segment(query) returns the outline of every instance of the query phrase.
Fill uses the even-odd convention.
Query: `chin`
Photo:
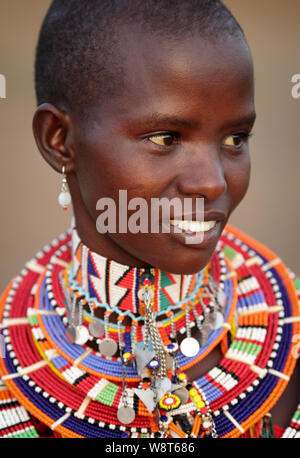
[[[210,249],[202,250],[199,248],[191,248],[189,247],[179,251],[181,252],[176,254],[176,250],[173,250],[169,257],[165,257],[161,260],[157,260],[156,264],[153,264],[153,267],[156,267],[165,272],[171,273],[175,274],[186,275],[194,274],[204,269],[211,259],[215,251],[215,247]]]

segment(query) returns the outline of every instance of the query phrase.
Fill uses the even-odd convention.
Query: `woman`
[[[297,437],[297,414],[299,369],[296,365],[299,328],[299,280],[272,251],[228,224],[229,217],[246,194],[250,176],[248,142],[255,120],[253,70],[251,54],[242,30],[225,6],[219,0],[127,2],[91,1],[88,9],[78,0],[65,2],[54,0],[42,27],[36,56],[36,88],[38,104],[33,123],[34,135],[41,154],[55,170],[62,173],[62,187],[58,202],[66,209],[72,199],[74,215],[71,229],[42,250],[8,286],[2,296],[1,315],[6,356],[0,362],[4,407],[3,437],[182,437]],[[153,231],[153,198],[162,203],[162,212],[157,213],[159,228]],[[126,207],[119,191],[126,193]]]

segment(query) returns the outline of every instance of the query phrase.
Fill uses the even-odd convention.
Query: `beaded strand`
[[[130,366],[128,377],[128,404],[136,408],[136,420],[130,427],[116,422],[116,411],[121,401],[122,388],[119,384],[120,358],[105,358],[84,346],[70,343],[65,336],[68,323],[68,304],[63,295],[58,273],[69,260],[70,235],[66,233],[45,248],[20,274],[11,284],[1,300],[0,310],[7,357],[0,360],[0,370],[3,382],[18,401],[33,415],[66,437],[152,437],[157,434],[156,427],[141,401],[137,399],[132,389],[139,380]],[[224,289],[228,302],[225,326],[221,331],[213,332],[200,356],[204,357],[214,346],[220,335],[222,342],[227,340],[227,349],[221,362],[204,376],[192,382],[189,401],[177,410],[178,416],[168,411],[164,437],[171,437],[173,433],[185,438],[187,434],[204,437],[206,426],[219,437],[238,437],[263,418],[276,402],[288,382],[295,365],[295,359],[292,354],[293,337],[299,332],[299,301],[296,288],[297,279],[292,279],[282,262],[277,262],[274,254],[260,244],[234,228],[228,227],[221,237],[220,249],[224,256],[224,262],[222,274],[225,278]],[[296,413],[285,435],[298,435],[299,413]],[[229,334],[234,311],[232,306],[235,296],[237,300],[235,333]],[[178,364],[182,372],[189,364],[197,364],[197,358],[187,361],[183,358],[179,358]],[[121,332],[126,346],[125,336],[120,319],[115,332]],[[174,332],[174,314],[170,313],[169,328]],[[110,382],[103,371],[105,360],[107,364],[107,370],[112,377]],[[234,287],[231,293],[226,285],[229,279]],[[128,330],[129,339],[138,334]],[[192,423],[184,421],[180,415],[186,416]],[[189,316],[195,316],[190,304]],[[134,322],[134,329],[139,329],[138,324]],[[202,414],[197,409],[205,409]]]

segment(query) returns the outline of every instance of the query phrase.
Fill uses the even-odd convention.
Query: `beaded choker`
[[[137,320],[141,319],[144,311],[140,309],[143,304],[138,295],[140,282],[144,269],[129,267],[108,259],[92,251],[81,242],[75,227],[72,228],[72,262],[67,274],[69,286],[78,291],[83,297],[92,302],[95,308],[101,307],[112,312],[116,311]],[[171,274],[152,268],[152,272],[154,283],[153,311],[156,315],[181,305],[187,297],[193,299],[202,282],[203,272],[191,275],[181,275]]]
[[[70,231],[55,240],[28,263],[3,294],[0,309],[6,354],[0,362],[1,379],[19,401],[29,412],[65,437],[201,437],[205,436],[237,437],[245,432],[268,412],[285,389],[296,362],[293,352],[293,337],[299,333],[299,304],[295,285],[282,261],[268,249],[234,228],[226,226],[208,269],[194,279],[179,300],[184,302],[177,308],[176,301],[163,310],[162,302],[151,304],[151,292],[156,272],[147,272],[140,283],[138,310],[130,307],[121,311],[131,322],[124,324],[123,318],[112,322],[113,309],[103,308],[103,317],[95,316],[100,303],[112,304],[96,294],[92,296],[88,290],[83,293],[74,282],[79,271],[70,272],[73,251]],[[179,343],[175,360],[166,348],[176,343],[181,327],[185,327],[182,340],[193,338],[206,308],[213,312],[208,330],[198,351],[192,356],[186,355]],[[223,353],[221,362],[206,374],[195,380],[190,381],[184,371],[195,365],[220,343]],[[95,336],[81,344],[75,342],[77,335],[67,333],[73,325],[100,332],[104,327],[104,334],[96,338],[96,349],[91,344]],[[216,307],[209,304],[220,290],[227,299],[222,308],[222,323],[215,320]],[[110,356],[102,353],[100,343],[106,339],[111,340],[121,347],[120,352]],[[144,302],[144,320],[138,321],[141,302]],[[212,288],[203,286],[210,276],[213,281]],[[199,290],[195,289],[198,278],[201,283]],[[82,299],[83,303],[81,312],[78,304]],[[73,309],[73,323],[69,314]],[[163,325],[151,324],[155,320]]]

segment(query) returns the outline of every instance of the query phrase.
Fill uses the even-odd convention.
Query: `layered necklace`
[[[62,235],[36,255],[10,284],[2,298],[0,309],[6,354],[0,362],[1,379],[23,406],[34,416],[66,437],[239,437],[266,415],[285,389],[296,363],[293,347],[294,337],[300,330],[297,285],[282,262],[274,253],[236,229],[227,226],[209,263],[202,272],[192,275],[174,275],[155,269],[133,268],[116,263],[93,252],[81,242],[75,228]],[[220,343],[224,356],[218,365],[196,380],[189,380],[185,371],[195,366]]]

